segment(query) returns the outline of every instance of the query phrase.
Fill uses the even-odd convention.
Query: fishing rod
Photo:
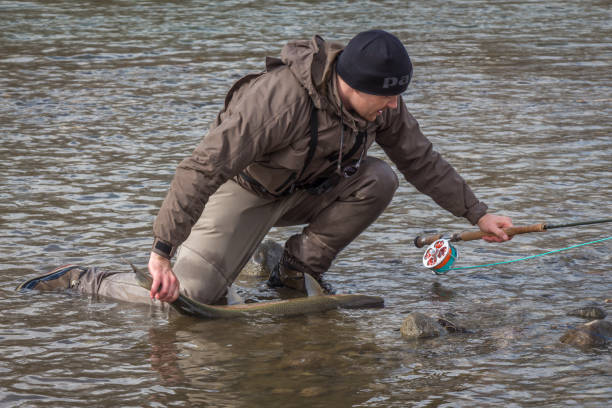
[[[417,236],[414,241],[415,246],[419,248],[429,245],[423,257],[423,265],[436,274],[443,274],[450,270],[458,256],[458,252],[451,242],[455,242],[475,240],[479,239],[490,234],[480,231],[467,231],[453,234],[448,238],[444,238],[443,234],[438,234],[430,236],[424,237]],[[524,226],[511,227],[503,229],[508,236],[534,232],[543,232],[552,229],[596,224],[612,222],[612,218],[607,219],[593,220],[561,224],[552,224],[542,223]]]
[[[593,220],[588,221],[560,224],[553,224],[541,223],[524,226],[511,227],[503,229],[505,233],[509,236],[520,234],[535,232],[544,232],[551,229],[579,226],[612,222],[612,218],[607,219]],[[490,234],[480,231],[464,231],[464,232],[452,234],[447,240],[454,242],[467,241],[480,239],[485,236]],[[440,239],[445,239],[443,234],[430,235],[432,236],[423,237],[417,236],[414,241],[414,243],[417,248],[421,248],[426,245],[429,245]]]

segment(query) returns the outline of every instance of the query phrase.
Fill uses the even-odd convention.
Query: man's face
[[[389,96],[373,95],[354,90],[350,95],[349,98],[350,107],[363,118],[370,122],[375,120],[378,115],[382,114],[384,110],[388,108],[392,109],[396,109],[398,105],[398,95]]]

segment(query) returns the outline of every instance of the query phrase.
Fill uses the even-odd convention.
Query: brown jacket
[[[226,96],[225,105],[210,130],[191,155],[179,164],[169,190],[154,224],[155,237],[175,247],[182,243],[201,214],[209,197],[228,179],[234,178],[244,187],[258,194],[273,197],[282,194],[290,184],[308,184],[326,175],[336,166],[339,146],[341,119],[345,127],[344,134],[343,163],[358,158],[362,149],[351,149],[356,145],[358,132],[367,131],[366,147],[376,141],[409,182],[422,192],[433,198],[439,205],[457,216],[466,217],[473,225],[486,211],[486,205],[478,201],[466,183],[448,163],[432,148],[432,144],[422,134],[417,123],[400,98],[398,109],[386,111],[373,122],[368,122],[341,107],[335,72],[335,61],[342,48],[339,44],[324,41],[318,35],[310,40],[290,42],[282,49],[281,59],[267,58],[265,72],[246,76],[235,83]],[[318,111],[318,140],[314,156],[307,167],[303,169],[310,143],[310,116],[314,105]],[[294,180],[301,173],[301,179]]]

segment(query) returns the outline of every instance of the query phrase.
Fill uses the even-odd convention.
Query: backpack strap
[[[309,149],[301,171],[297,177],[294,172],[290,177],[277,191],[281,189],[292,180],[293,182],[291,185],[280,193],[280,195],[287,195],[293,193],[298,186],[297,183],[304,174],[305,170],[311,162],[314,156],[318,142],[318,110],[315,106],[313,101],[311,100],[312,107],[310,119],[310,134]]]
[[[312,102],[312,108],[310,120],[310,135],[309,150],[303,167],[297,179],[298,180],[302,177],[306,169],[311,162],[314,156],[318,142],[318,110]]]
[[[311,100],[312,108],[310,118],[310,139],[308,152],[302,168],[299,174],[294,172],[289,177],[280,187],[276,189],[275,194],[269,191],[255,179],[249,176],[243,171],[239,175],[253,186],[263,192],[279,197],[288,195],[293,193],[298,186],[297,183],[304,174],[309,164],[311,163],[315,153],[318,142],[318,110],[315,106],[313,101]]]

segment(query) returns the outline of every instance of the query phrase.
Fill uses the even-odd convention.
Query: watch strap
[[[175,252],[176,248],[167,242],[159,239],[160,238],[155,238],[153,244],[152,248],[152,252],[154,252],[163,257],[167,259],[171,259]]]

